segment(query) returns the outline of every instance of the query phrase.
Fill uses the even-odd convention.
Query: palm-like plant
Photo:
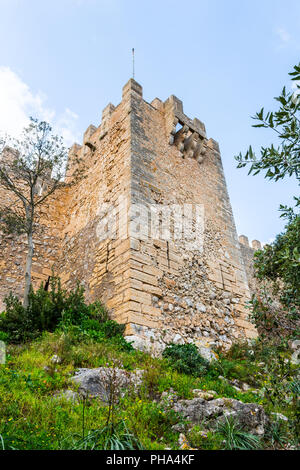
[[[259,438],[243,430],[243,428],[231,417],[225,416],[225,420],[217,427],[217,432],[223,436],[225,441],[225,450],[254,450],[259,448],[260,442]]]

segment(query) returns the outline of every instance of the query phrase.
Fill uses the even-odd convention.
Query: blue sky
[[[102,110],[109,101],[116,105],[121,99],[121,88],[131,76],[131,47],[136,49],[136,80],[143,86],[145,99],[150,101],[157,96],[163,100],[173,93],[183,100],[185,113],[192,118],[197,117],[205,123],[208,136],[217,139],[220,144],[225,172],[238,232],[263,242],[269,241],[284,228],[277,210],[280,203],[291,204],[293,195],[299,192],[294,180],[272,183],[259,176],[247,176],[247,170],[236,170],[234,155],[246,149],[250,143],[257,149],[275,140],[268,131],[251,128],[251,116],[264,105],[267,110],[276,106],[272,98],[278,95],[284,85],[290,86],[288,73],[300,60],[300,2],[296,0],[193,0],[186,2],[175,0],[145,1],[125,0],[0,0],[0,129],[16,133],[30,114],[37,115],[52,122],[70,145],[75,138],[80,143],[82,134],[91,122],[99,126]]]

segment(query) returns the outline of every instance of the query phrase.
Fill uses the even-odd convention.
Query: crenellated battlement
[[[254,294],[256,291],[256,286],[257,288],[254,269],[254,265],[253,261],[255,252],[262,249],[262,246],[261,242],[257,240],[253,240],[250,245],[248,237],[244,235],[240,235],[239,238],[240,249],[243,261],[245,268],[247,279],[251,294]]]
[[[262,249],[262,245],[260,241],[256,240],[254,240],[251,242],[251,246],[250,246],[248,237],[244,235],[240,235],[239,238],[239,242],[246,247],[252,248],[252,249],[256,251]]]
[[[203,162],[208,147],[219,152],[219,144],[212,139],[207,139],[205,126],[203,122],[196,118],[191,119],[184,114],[182,101],[174,95],[171,95],[164,103],[157,97],[149,104],[155,109],[164,114],[166,132],[169,140],[169,145],[176,147],[179,151],[181,158],[194,158],[199,164]],[[76,144],[71,147],[70,152],[73,156],[75,151],[82,156],[87,153],[87,147],[94,151],[96,147],[92,137],[96,134],[96,131],[100,129],[99,136],[100,141],[106,136],[110,126],[111,119],[113,114],[120,105],[116,107],[110,102],[102,111],[102,119],[98,128],[92,124],[86,130],[83,137],[83,148]],[[143,90],[141,85],[131,78],[122,89],[122,103],[129,100],[132,95],[139,99],[143,99]]]
[[[170,342],[188,342],[228,348],[234,340],[257,337],[256,330],[249,321],[245,304],[250,298],[250,266],[254,251],[260,247],[259,241],[253,240],[251,249],[247,237],[242,236],[238,239],[224,175],[219,145],[215,140],[207,138],[205,126],[198,118],[191,119],[184,113],[182,101],[172,94],[165,102],[156,97],[149,103],[143,99],[143,88],[131,78],[122,89],[122,101],[116,106],[110,103],[103,109],[100,125],[90,124],[84,133],[81,144],[74,143],[69,151],[68,180],[72,178],[80,161],[87,165],[86,177],[52,200],[45,214],[49,235],[40,237],[36,242],[39,251],[34,263],[34,282],[36,287],[48,275],[53,265],[65,288],[74,288],[77,280],[84,284],[88,301],[103,300],[110,311],[113,319],[126,324],[126,333],[132,340],[149,348],[160,350]],[[6,241],[0,257],[0,293],[2,298],[15,284],[22,291],[22,262],[16,267],[14,260],[16,256],[23,257],[24,246],[11,239]],[[118,230],[112,236],[111,232],[103,232],[110,224],[111,217],[116,217]],[[190,222],[189,211],[191,207],[201,220]],[[168,216],[172,229],[165,229]],[[155,216],[158,227],[153,223]],[[196,234],[198,238],[189,241]]]

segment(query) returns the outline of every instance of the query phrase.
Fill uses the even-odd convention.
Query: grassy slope
[[[146,449],[178,448],[178,433],[170,428],[181,420],[173,411],[163,411],[156,401],[162,392],[173,388],[181,398],[192,398],[192,389],[215,390],[219,397],[231,397],[246,402],[255,402],[262,403],[268,411],[280,411],[285,414],[294,413],[284,402],[281,407],[269,400],[251,392],[242,393],[217,378],[219,374],[240,378],[251,377],[253,383],[262,387],[265,379],[255,361],[230,360],[226,359],[218,361],[204,377],[197,378],[179,373],[172,369],[165,360],[156,359],[139,351],[123,352],[109,342],[95,343],[90,341],[78,343],[67,335],[59,333],[45,333],[41,339],[28,345],[9,347],[7,364],[0,366],[0,431],[6,448],[13,447],[20,449],[74,449],[82,436],[95,429],[102,429],[106,423],[108,408],[97,400],[91,400],[87,403],[75,403],[52,398],[57,390],[70,389],[70,378],[77,367],[96,367],[109,365],[116,360],[127,370],[145,369],[145,377],[143,386],[139,394],[131,392],[121,400],[115,411],[115,422],[124,421],[129,429]],[[221,448],[224,444],[221,436],[212,432],[206,437],[199,437],[198,431],[202,429],[200,423],[190,434],[190,442],[200,448]],[[62,361],[54,370],[50,360],[53,354],[58,354]],[[267,447],[271,444],[261,444]]]

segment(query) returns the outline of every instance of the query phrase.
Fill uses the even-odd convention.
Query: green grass
[[[263,387],[266,377],[261,375],[257,363],[261,359],[243,358],[241,378],[238,374],[241,357],[222,357],[198,378],[175,371],[167,359],[158,359],[138,351],[125,351],[110,339],[96,342],[89,338],[80,341],[70,334],[61,332],[45,333],[41,338],[25,345],[8,346],[7,363],[0,366],[0,449],[53,449],[132,448],[143,448],[153,450],[168,448],[177,449],[179,433],[172,430],[172,426],[179,422],[185,422],[174,411],[162,409],[158,403],[161,393],[173,388],[179,398],[193,398],[192,389],[215,390],[218,397],[235,398],[242,401],[262,403],[269,412],[278,411],[294,419],[296,414],[294,401],[288,404],[278,400],[272,395],[272,400],[250,392],[238,392],[230,385],[219,379],[220,370],[225,370],[227,377],[244,379],[244,371],[248,360],[253,380],[258,388]],[[145,371],[143,384],[139,393],[129,393],[121,399],[115,410],[113,432],[107,433],[107,423],[108,407],[96,399],[78,402],[69,402],[64,399],[54,399],[55,393],[72,387],[70,379],[77,367],[98,367],[110,364],[116,359],[122,363],[124,368],[130,371],[141,368]],[[188,432],[188,439],[192,447],[203,449],[222,449],[227,438],[220,430],[203,435],[199,432],[205,428],[205,423],[200,423]],[[270,429],[268,441],[258,444],[262,447],[273,448],[283,446],[287,439],[295,441],[294,428],[287,427],[284,432],[273,426]],[[240,430],[233,429],[233,435],[247,441],[249,446],[256,443],[246,438]],[[61,359],[61,363],[55,366],[51,366],[50,358],[56,353]]]

